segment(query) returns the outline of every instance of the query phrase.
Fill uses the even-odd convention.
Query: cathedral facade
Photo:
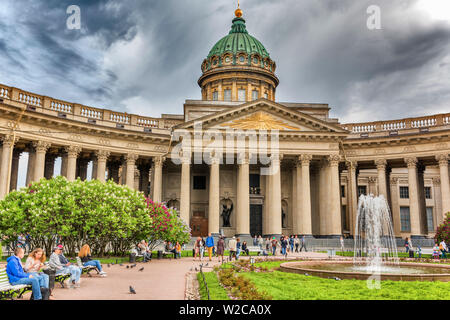
[[[180,215],[191,227],[193,236],[220,233],[230,236],[297,234],[322,238],[336,238],[342,235],[353,236],[358,199],[361,194],[384,195],[389,205],[396,237],[429,238],[450,210],[449,160],[450,148],[450,113],[386,121],[343,124],[329,116],[330,107],[326,104],[286,103],[276,101],[276,91],[279,81],[275,73],[276,65],[263,45],[248,33],[241,11],[237,9],[230,33],[215,44],[201,65],[202,74],[198,81],[203,100],[186,100],[183,114],[153,118],[96,108],[40,95],[0,84],[0,135],[2,141],[0,171],[0,199],[17,187],[20,157],[27,153],[28,159],[26,170],[26,183],[54,176],[56,159],[61,158],[60,172],[70,180],[90,177],[103,181],[110,179],[141,191],[156,201],[163,201],[169,206],[179,209]]]

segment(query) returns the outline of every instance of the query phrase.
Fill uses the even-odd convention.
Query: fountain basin
[[[349,279],[366,280],[372,277],[374,273],[356,270],[360,266],[354,266],[353,262],[347,261],[304,261],[302,262],[288,262],[280,265],[280,270],[284,272],[303,274],[308,273],[309,275],[327,278],[337,277],[341,279]],[[379,274],[381,281],[387,280],[398,281],[441,281],[446,282],[450,281],[450,265],[440,265],[420,263],[399,263],[398,268],[395,264],[385,263],[386,269]]]

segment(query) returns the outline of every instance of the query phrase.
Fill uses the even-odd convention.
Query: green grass
[[[366,280],[343,280],[339,281],[317,277],[283,272],[276,270],[270,273],[258,273],[250,272],[240,273],[245,277],[252,281],[258,290],[264,290],[276,300],[420,300],[450,300],[450,282],[427,282],[381,281],[381,289],[368,289]],[[272,270],[278,267],[283,261],[258,262],[255,265],[267,267]],[[210,298],[216,298],[213,294]]]
[[[206,272],[204,273],[210,294],[211,300],[230,300],[225,289],[221,286],[218,280],[217,276],[215,272]],[[207,292],[200,271],[197,275],[197,279],[199,284],[199,288],[201,300],[208,300]]]

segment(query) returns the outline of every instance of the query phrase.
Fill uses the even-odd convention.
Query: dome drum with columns
[[[416,244],[430,245],[436,229],[450,210],[450,113],[374,122],[341,124],[338,119],[331,118],[328,104],[288,103],[275,101],[275,90],[279,82],[274,73],[275,65],[262,45],[247,34],[241,12],[237,12],[233,25],[238,40],[228,47],[230,35],[219,41],[203,64],[199,82],[202,92],[202,100],[186,100],[182,114],[169,115],[153,118],[73,103],[0,84],[0,199],[19,186],[20,174],[27,183],[53,177],[57,171],[69,180],[93,178],[102,181],[109,179],[140,191],[157,201],[162,201],[178,208],[180,215],[191,227],[193,236],[222,233],[228,237],[235,235],[269,235],[292,234],[334,239],[343,234],[352,236],[355,225],[358,196],[364,194],[384,195],[391,209],[395,235],[399,238],[413,237]],[[172,152],[179,142],[172,139],[177,129],[194,134],[196,123],[222,137],[222,148],[229,137],[234,142],[243,137],[246,143],[233,149],[230,156],[234,163],[229,163],[219,154],[214,155],[214,162],[197,164],[192,161],[196,154],[185,152],[181,163],[172,162]],[[261,138],[262,130],[279,132],[279,148],[270,154],[273,166],[277,168],[272,175],[263,175],[261,171],[266,165],[249,161],[259,152],[250,147],[250,142]],[[192,150],[210,152],[207,146],[197,146],[193,138]],[[267,59],[268,67],[259,60],[249,65],[249,58]],[[56,159],[60,159],[60,168],[56,168]],[[245,134],[232,130],[249,130]]]
[[[197,82],[202,89],[202,99],[216,101],[237,101],[246,102],[263,98],[275,101],[275,92],[280,80],[275,76],[276,64],[271,58],[269,54],[261,42],[249,34],[246,28],[245,21],[242,17],[242,11],[238,9],[232,23],[231,31],[214,45],[207,57],[203,62],[201,67],[203,74]]]

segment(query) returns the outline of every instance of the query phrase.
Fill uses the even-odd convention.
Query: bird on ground
[[[131,265],[131,269],[132,268],[136,267],[136,264],[132,264],[134,265]]]
[[[143,267],[139,269],[139,271],[143,271],[144,269],[144,267]]]
[[[195,267],[195,271],[198,271],[197,267]]]
[[[307,273],[303,274],[306,276],[311,276]]]
[[[337,281],[343,280],[337,277],[332,278]]]
[[[207,267],[209,263],[206,263],[205,267]]]
[[[193,267],[192,268],[191,266],[190,271],[193,271]]]
[[[131,286],[129,286],[129,290],[130,294],[136,294],[136,293],[135,289]]]
[[[122,262],[121,264],[118,265],[123,266]]]
[[[108,267],[109,269],[110,265],[108,262]]]
[[[129,267],[127,264],[126,268],[128,269]]]

